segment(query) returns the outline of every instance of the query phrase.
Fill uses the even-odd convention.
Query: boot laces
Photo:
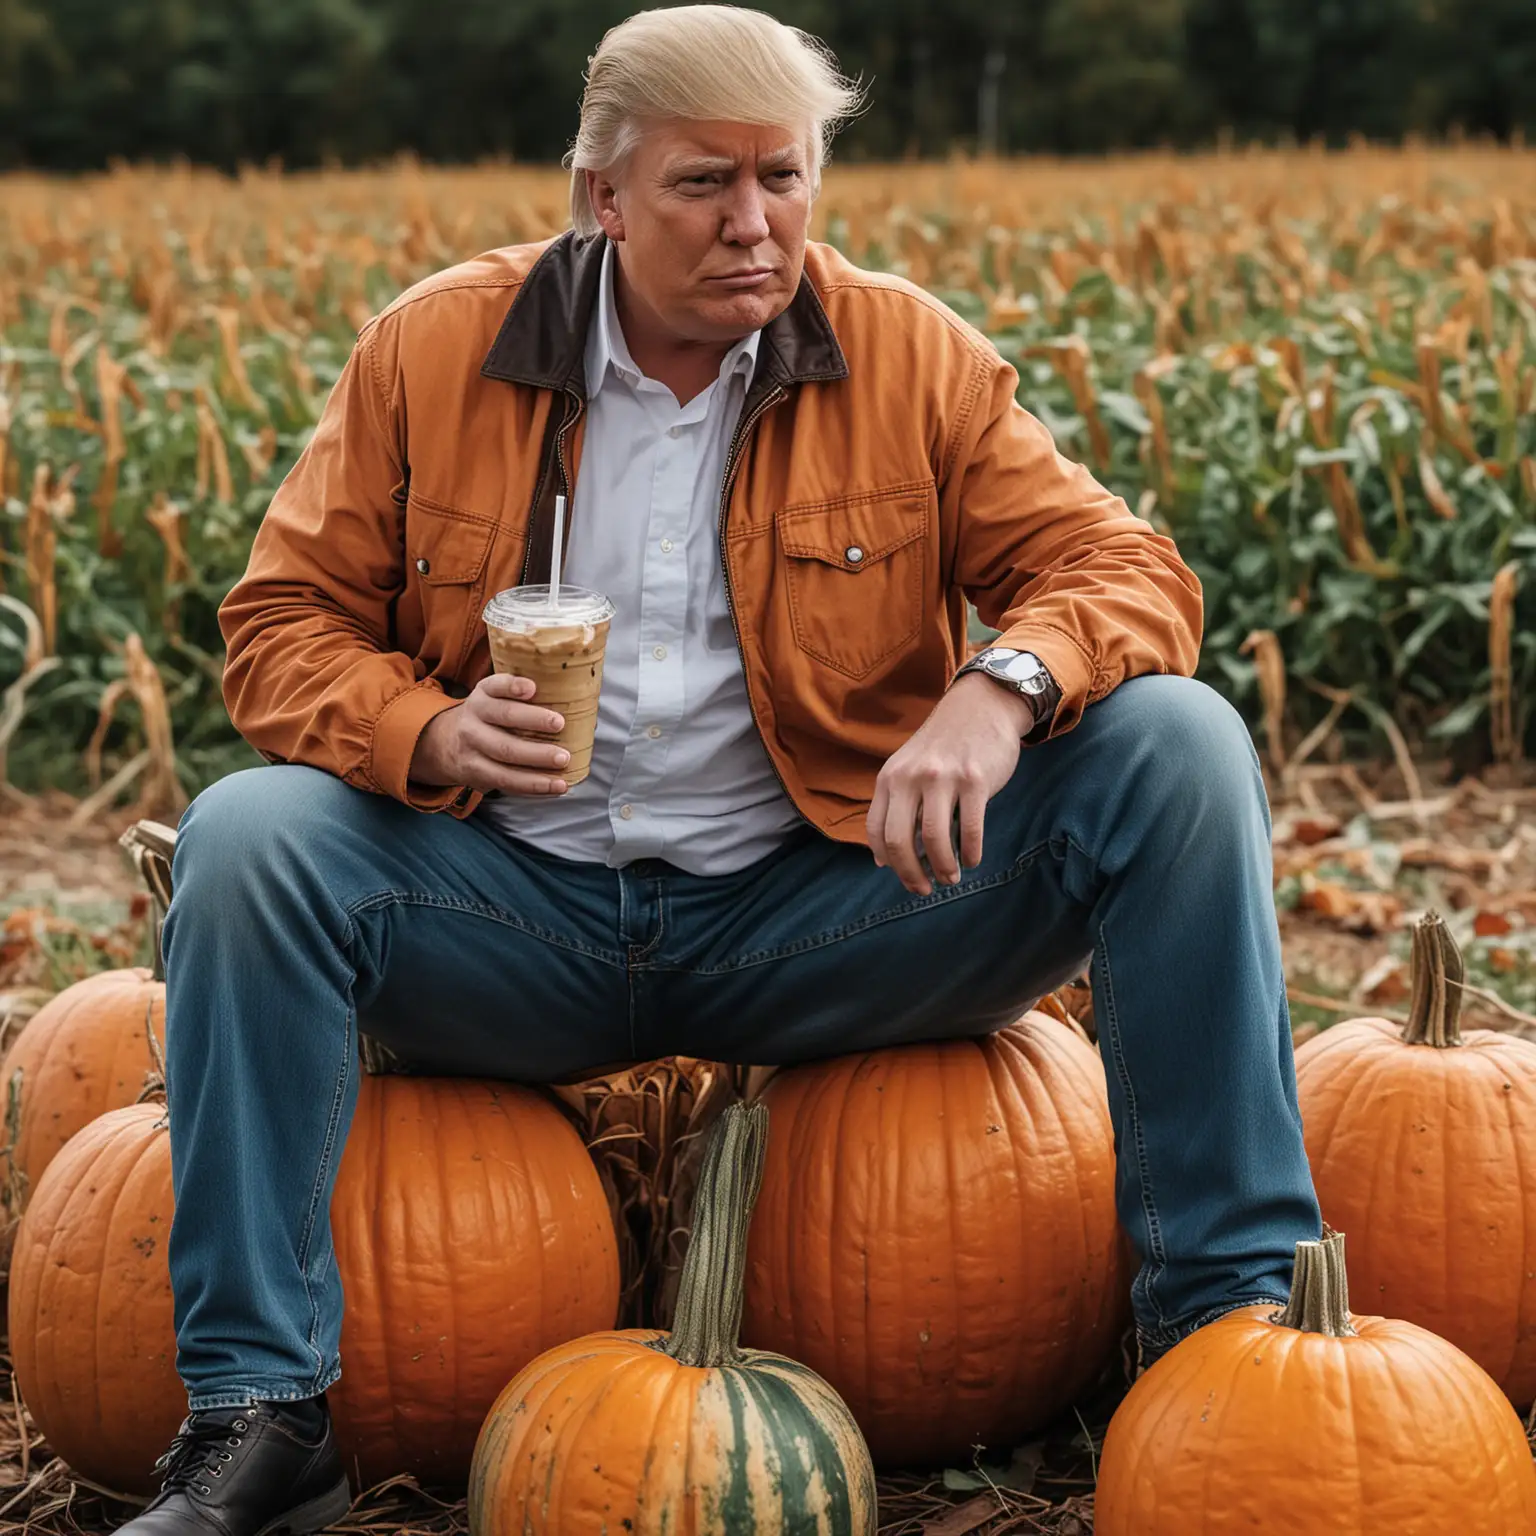
[[[232,1420],[193,1414],[184,1422],[166,1453],[155,1462],[155,1470],[163,1474],[161,1493],[194,1489],[206,1496],[213,1492],[208,1479],[222,1476],[223,1466],[233,1460],[232,1452],[239,1447],[249,1427],[248,1420],[242,1416]]]

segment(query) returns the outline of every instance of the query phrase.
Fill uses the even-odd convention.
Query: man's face
[[[615,178],[589,172],[589,190],[603,231],[615,242],[629,298],[646,319],[681,341],[728,344],[767,324],[788,306],[800,282],[812,201],[809,134],[749,124],[671,121],[649,126]]]

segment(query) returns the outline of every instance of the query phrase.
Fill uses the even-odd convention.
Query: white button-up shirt
[[[614,301],[614,248],[607,247],[585,357],[589,411],[579,475],[572,498],[564,580],[608,594],[617,609],[609,634],[589,778],[559,798],[505,796],[485,802],[484,813],[499,830],[557,856],[618,867],[640,858],[661,858],[701,876],[732,872],[769,853],[801,820],[778,781],[753,721],[726,594],[719,538],[720,501],[726,457],[756,362],[760,333],[755,332],[730,349],[713,384],[683,407],[667,387],[640,374],[625,342]]]

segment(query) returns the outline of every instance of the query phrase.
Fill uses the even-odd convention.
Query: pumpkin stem
[[[1466,972],[1464,959],[1444,920],[1432,909],[1415,924],[1412,934],[1410,1012],[1403,1036],[1407,1044],[1448,1048],[1462,1044],[1459,1024]]]
[[[742,1313],[748,1229],[761,1182],[767,1133],[768,1107],[760,1101],[749,1106],[734,1103],[724,1110],[711,1135],[695,1196],[693,1227],[680,1278],[672,1332],[658,1347],[681,1365],[711,1369],[743,1358],[738,1341]]]
[[[1275,1323],[1301,1331],[1346,1338],[1356,1334],[1349,1311],[1344,1235],[1325,1227],[1321,1241],[1302,1241],[1297,1244],[1290,1298],[1286,1307],[1271,1318]]]

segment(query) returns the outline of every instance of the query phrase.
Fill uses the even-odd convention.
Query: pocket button
[[[416,564],[416,568],[421,575],[426,575],[430,573],[430,563],[425,557],[417,558]]]
[[[852,564],[859,564],[865,557],[865,551],[858,545],[849,545],[844,552],[845,558]]]

